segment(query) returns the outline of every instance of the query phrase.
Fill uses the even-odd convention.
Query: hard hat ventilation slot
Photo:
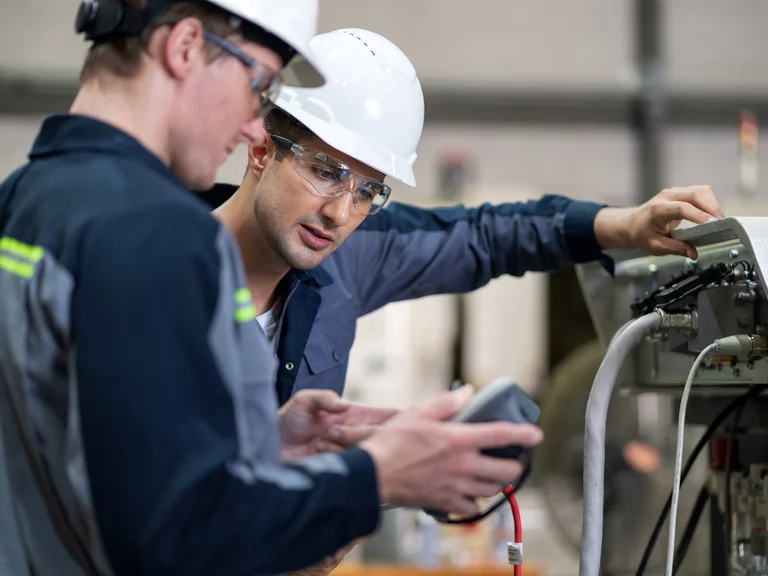
[[[361,42],[368,48],[372,55],[376,56],[376,54],[370,46],[359,36],[358,35],[348,31],[343,31],[343,33],[347,34],[356,38]]]

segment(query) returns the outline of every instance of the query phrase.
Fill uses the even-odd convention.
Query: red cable
[[[512,510],[514,529],[514,543],[518,544],[522,544],[523,540],[522,533],[522,525],[518,502],[517,501],[513,493],[513,488],[511,485],[503,488],[503,493],[509,503]],[[514,576],[522,576],[522,566],[518,564],[514,566]]]

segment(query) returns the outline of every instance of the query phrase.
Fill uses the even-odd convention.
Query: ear
[[[270,155],[274,150],[274,144],[271,140],[266,132],[262,127],[263,137],[259,139],[260,144],[252,144],[248,146],[248,162],[249,170],[257,179],[261,178],[267,166]]]
[[[160,46],[163,63],[172,77],[180,79],[187,77],[193,71],[203,65],[208,64],[204,49],[205,43],[202,25],[198,19],[189,17],[182,20],[170,29],[165,40]]]

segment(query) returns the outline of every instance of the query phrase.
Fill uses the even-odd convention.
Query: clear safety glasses
[[[292,153],[291,165],[295,172],[310,185],[313,191],[324,197],[337,197],[346,192],[351,192],[353,196],[353,205],[355,212],[363,216],[367,216],[375,214],[381,210],[389,199],[391,192],[391,188],[380,181],[369,179],[356,173],[343,163],[317,149],[304,147],[280,136],[270,134],[271,139],[277,144],[286,148]]]
[[[271,68],[259,62],[241,50],[238,46],[219,36],[205,30],[203,32],[205,39],[236,58],[255,73],[251,81],[251,88],[254,94],[259,94],[261,99],[261,111],[276,98],[282,86],[282,80],[277,72]]]

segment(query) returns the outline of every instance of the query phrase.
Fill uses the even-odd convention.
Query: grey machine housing
[[[717,416],[755,385],[768,385],[768,309],[766,276],[768,272],[768,217],[729,217],[674,231],[672,236],[695,245],[699,254],[696,261],[680,256],[648,256],[635,253],[614,253],[616,265],[613,278],[599,262],[576,266],[576,272],[600,343],[605,350],[613,337],[626,322],[646,314],[660,314],[661,330],[644,340],[630,353],[616,384],[617,394],[637,400],[638,424],[642,407],[650,400],[654,413],[646,422],[642,436],[651,439],[665,457],[669,482],[672,478],[671,461],[682,391],[697,354],[717,339],[735,335],[747,335],[754,346],[747,355],[706,357],[695,375],[686,414],[686,424],[712,427]],[[768,452],[768,391],[740,407],[738,429],[733,431],[734,416],[714,429],[710,449],[710,463],[705,462],[704,452],[684,490],[698,491],[703,481],[715,506],[709,506],[709,544],[688,556],[692,559],[710,562],[711,574],[722,574],[724,558],[729,558],[735,531],[723,538],[723,528],[732,511],[751,511],[763,526],[768,515]],[[731,457],[733,475],[723,469],[727,457],[714,455],[724,440],[728,442],[727,455]],[[768,540],[761,536],[758,548],[768,549]],[[692,574],[684,567],[681,574]]]
[[[639,315],[638,306],[645,298],[648,303],[643,312],[655,311],[662,315],[662,332],[639,346],[630,359],[630,372],[618,383],[623,389],[633,391],[679,391],[684,385],[693,360],[701,350],[718,338],[738,334],[764,335],[768,324],[768,303],[766,299],[766,272],[768,268],[768,218],[752,217],[741,218],[729,217],[675,231],[672,236],[695,245],[700,255],[697,260],[676,256],[643,256],[623,259],[618,255],[613,279],[598,263],[577,266],[577,274],[599,339],[605,348],[614,334],[624,323]],[[747,385],[768,383],[768,360],[757,356],[745,358],[713,357],[695,377],[693,395],[718,396],[740,394]]]

